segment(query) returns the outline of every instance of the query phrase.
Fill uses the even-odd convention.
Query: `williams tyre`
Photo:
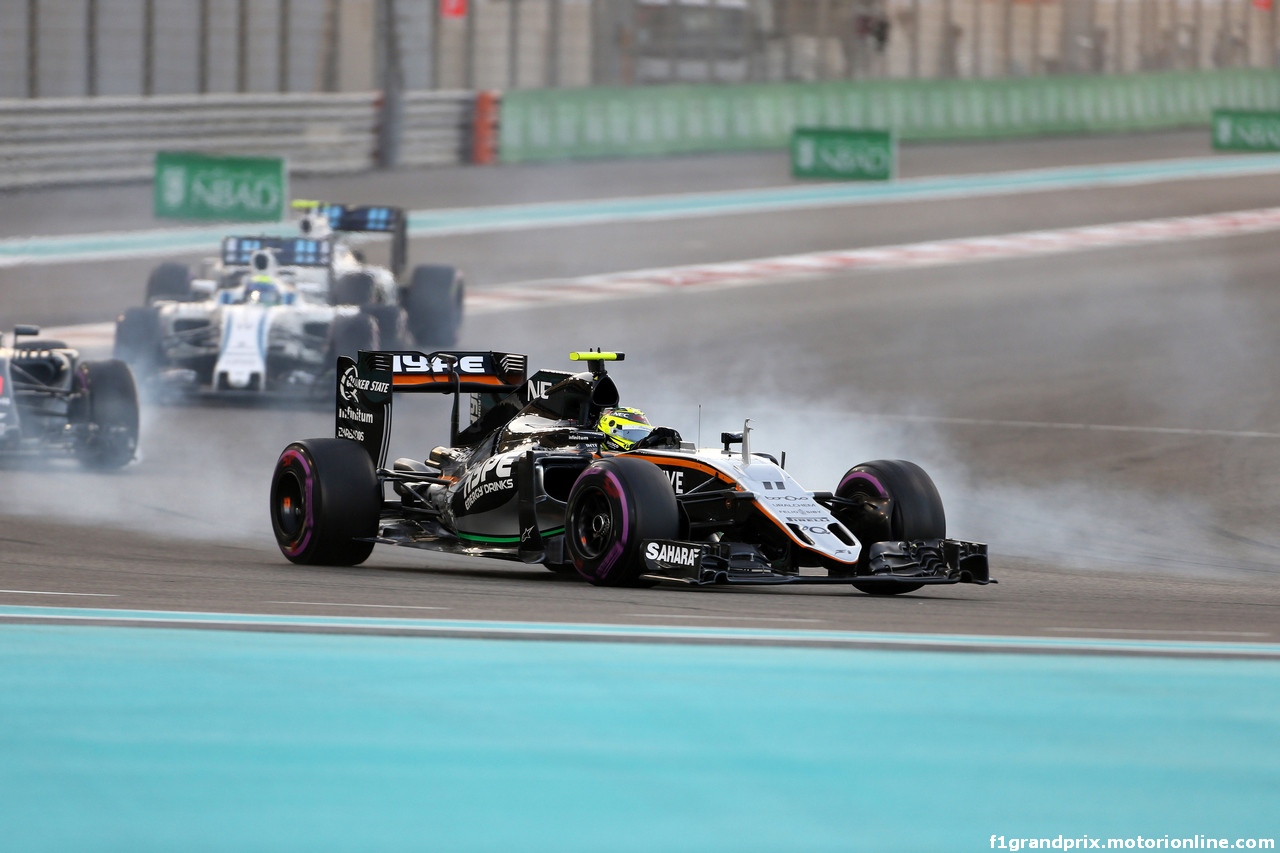
[[[283,450],[273,473],[270,496],[272,524],[278,545],[285,556],[293,563],[346,566],[356,565],[367,559],[373,548],[372,538],[377,534],[382,490],[370,457],[360,444],[342,439],[321,439],[294,442]]]
[[[410,330],[419,347],[451,346],[456,342],[462,317],[465,287],[462,273],[452,266],[436,265],[423,265],[415,268],[409,285],[404,292],[403,298]]]
[[[679,533],[679,512],[670,481],[665,473],[655,465],[642,459],[619,457],[595,461],[581,473],[570,492],[566,514],[566,545],[578,572],[593,584],[608,586],[636,585],[643,567],[641,544],[643,540],[674,539]]]
[[[190,268],[185,264],[165,262],[154,268],[148,278],[146,289],[146,301],[148,305],[157,300],[188,301],[192,298],[192,277]]]
[[[374,350],[378,348],[379,340],[379,331],[376,319],[368,314],[361,313],[355,315],[335,317],[331,329],[331,345],[330,358],[344,355],[354,359],[360,350]]]
[[[129,364],[139,380],[146,380],[154,375],[163,358],[161,349],[163,336],[159,310],[151,306],[127,308],[117,319],[113,352],[114,357]]]

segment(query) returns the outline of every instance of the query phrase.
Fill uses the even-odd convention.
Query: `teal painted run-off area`
[[[0,624],[0,848],[9,851],[121,850],[709,851],[987,850],[990,836],[1275,836],[1280,789],[1280,661],[1056,655],[991,654],[634,642],[573,642],[60,625]]]

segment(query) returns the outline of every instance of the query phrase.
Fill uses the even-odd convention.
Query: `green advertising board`
[[[892,131],[897,140],[993,139],[1041,134],[1116,132],[1207,126],[1215,109],[1280,110],[1280,69],[1224,69],[1212,71],[955,80],[885,79],[776,84],[640,86],[627,88],[517,89],[503,94],[500,128],[500,158],[506,162],[776,149],[786,148],[796,127],[836,129],[876,128]]]
[[[895,174],[896,149],[892,132],[880,130],[854,130],[810,128],[798,128],[792,133],[791,148],[792,176],[799,178],[841,179],[848,180],[890,180]]]
[[[1280,151],[1280,112],[1232,110],[1214,110],[1212,123],[1213,147],[1218,150],[1249,151]]]
[[[284,158],[235,156],[215,156],[186,152],[157,152],[154,176],[154,213],[156,217],[251,222],[284,220],[288,194],[286,162]]]

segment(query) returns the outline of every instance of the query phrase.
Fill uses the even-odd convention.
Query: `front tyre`
[[[945,512],[937,488],[927,473],[917,464],[903,460],[878,460],[856,466],[844,474],[835,493],[840,498],[863,499],[864,511],[840,518],[861,542],[864,556],[872,543],[883,541],[905,541],[946,538]],[[900,583],[860,583],[854,580],[853,587],[870,595],[896,595],[919,590],[924,584]]]
[[[637,586],[642,569],[641,544],[646,539],[674,539],[679,533],[678,507],[669,479],[656,465],[638,458],[617,457],[597,461],[584,470],[571,489],[567,504],[565,541],[575,569],[592,584],[604,586]]]
[[[134,377],[128,365],[121,360],[86,361],[78,368],[76,381],[80,389],[80,396],[72,408],[73,420],[87,428],[87,434],[77,453],[81,464],[91,469],[117,469],[133,461],[137,450],[139,433],[139,403]]]
[[[271,520],[277,543],[286,558],[297,564],[352,566],[364,562],[373,551],[374,542],[360,540],[376,536],[382,499],[381,490],[372,461],[362,445],[349,440],[323,438],[293,442],[283,451],[273,473],[270,494]]]

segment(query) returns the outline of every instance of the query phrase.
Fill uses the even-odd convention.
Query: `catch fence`
[[[406,90],[565,88],[693,83],[736,84],[878,79],[960,79],[1276,67],[1280,0],[8,0],[0,5],[0,98],[227,93],[361,92],[398,85]]]

